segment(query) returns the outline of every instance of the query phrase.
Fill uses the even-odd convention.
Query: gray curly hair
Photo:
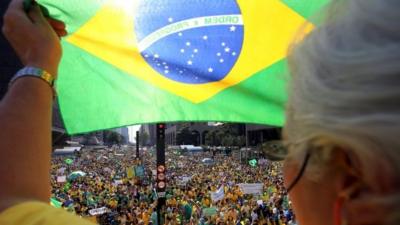
[[[379,189],[384,189],[389,186],[399,189],[400,173],[400,34],[400,0],[344,0],[333,2],[322,25],[317,28],[302,42],[290,51],[289,60],[292,76],[290,80],[289,97],[285,130],[289,142],[298,142],[322,136],[326,137],[336,144],[347,147],[359,160],[360,169],[365,176],[365,182]],[[377,180],[382,172],[387,174],[393,182],[389,184],[383,184]],[[398,211],[391,220],[381,224],[399,224],[399,208],[391,210]],[[397,200],[400,193],[396,193]]]

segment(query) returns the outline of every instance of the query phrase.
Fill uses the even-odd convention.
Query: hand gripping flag
[[[281,126],[284,122],[284,105],[286,100],[285,83],[287,75],[285,58],[287,49],[301,27],[309,22],[313,15],[326,4],[328,0],[169,0],[39,0],[38,2],[48,9],[51,16],[66,23],[69,34],[62,42],[63,54],[57,85],[60,107],[67,131],[71,134],[141,123],[183,121],[218,121],[254,123]]]

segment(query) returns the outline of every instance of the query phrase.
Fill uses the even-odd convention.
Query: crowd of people
[[[167,183],[166,194],[166,204],[161,213],[161,224],[193,224],[197,225],[240,224],[295,225],[296,221],[290,202],[284,188],[280,164],[258,159],[258,165],[252,165],[240,162],[236,154],[214,154],[210,152],[188,153],[183,154],[177,150],[171,149],[166,152]],[[134,151],[128,148],[113,147],[99,150],[91,150],[85,149],[72,156],[54,156],[52,160],[52,198],[59,202],[64,209],[100,224],[158,224],[157,217],[157,193],[155,189],[156,181],[155,173],[156,165],[155,150],[142,151],[140,160],[136,159]],[[262,190],[256,194],[246,194],[239,184],[262,184]],[[223,188],[223,198],[216,200],[212,198],[212,194]],[[140,167],[144,169],[141,173],[135,169]],[[213,159],[208,161],[204,158]]]

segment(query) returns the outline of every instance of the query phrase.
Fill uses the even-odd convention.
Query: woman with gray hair
[[[329,9],[327,20],[290,51],[289,62],[292,75],[289,90],[289,100],[287,108],[287,122],[283,131],[288,150],[284,168],[285,180],[296,214],[299,224],[304,225],[396,225],[400,224],[400,55],[400,0],[353,0],[334,2]]]

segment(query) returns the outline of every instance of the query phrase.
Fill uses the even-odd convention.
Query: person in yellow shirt
[[[203,198],[202,202],[203,206],[208,207],[210,206],[210,200],[207,198]]]
[[[149,224],[150,219],[150,215],[149,211],[146,210],[142,212],[142,219],[145,225],[146,223],[146,225]]]
[[[118,203],[118,201],[114,198],[113,198],[109,201],[108,205],[109,203],[110,208],[115,209],[117,207]]]

